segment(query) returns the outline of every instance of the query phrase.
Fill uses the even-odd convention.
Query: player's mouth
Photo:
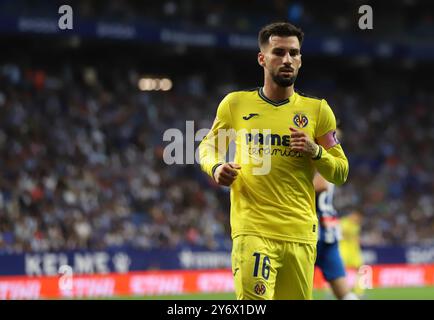
[[[291,75],[294,73],[294,69],[290,68],[282,68],[284,69],[280,69],[280,73],[284,75],[290,76]]]
[[[294,75],[293,72],[280,72],[280,75],[283,77],[288,78],[293,76]]]

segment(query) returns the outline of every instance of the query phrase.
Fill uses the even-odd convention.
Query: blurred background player
[[[324,277],[329,284],[336,298],[340,300],[357,300],[358,298],[350,289],[347,282],[344,264],[340,255],[338,243],[342,236],[339,224],[338,215],[333,205],[334,185],[328,182],[318,173],[314,176],[314,186],[316,194],[316,206],[319,223],[319,237],[317,245],[317,255],[316,264],[320,269]]]
[[[339,249],[341,253],[343,262],[346,268],[354,269],[354,270],[358,271],[363,264],[362,249],[361,251],[360,239],[362,216],[359,210],[353,210],[347,215],[341,218],[340,224],[341,224],[342,235],[342,239],[339,243]],[[356,271],[356,277],[353,290],[356,294],[360,296],[364,294],[364,289],[361,285],[359,279],[360,274]]]

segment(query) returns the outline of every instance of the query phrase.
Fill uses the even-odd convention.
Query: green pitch
[[[378,288],[366,290],[363,300],[434,300],[434,287],[413,287],[411,288]],[[119,297],[115,299],[163,300],[234,300],[236,296],[232,293],[223,293],[219,294],[191,294],[179,295],[157,296],[150,296],[142,297],[144,296],[132,297]],[[316,290],[314,293],[314,300],[330,300],[334,299],[329,291],[324,290],[322,291]]]

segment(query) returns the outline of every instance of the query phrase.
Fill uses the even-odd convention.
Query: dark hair
[[[303,31],[299,28],[287,22],[277,22],[266,25],[262,28],[259,33],[258,38],[258,43],[260,48],[268,43],[270,36],[296,36],[300,43],[300,47],[303,41],[304,35]]]

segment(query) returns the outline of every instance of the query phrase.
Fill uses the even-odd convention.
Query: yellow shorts
[[[312,299],[314,268],[316,256],[316,245],[294,242],[282,241],[248,235],[243,235],[234,238],[232,252],[232,270],[234,277],[235,293],[238,300],[246,299],[251,300],[269,300],[273,299],[280,300],[303,300]]]

